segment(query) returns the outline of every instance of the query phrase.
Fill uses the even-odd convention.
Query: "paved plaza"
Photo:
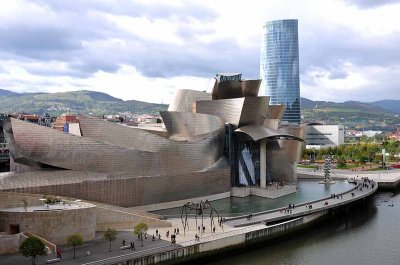
[[[76,259],[73,259],[73,249],[69,246],[61,246],[62,254],[62,261],[54,264],[63,264],[67,265],[78,264],[83,264],[111,257],[133,253],[137,254],[139,256],[143,255],[145,251],[150,251],[156,248],[163,247],[177,247],[175,246],[171,246],[170,242],[162,240],[158,240],[152,241],[151,236],[146,239],[141,247],[141,242],[137,240],[137,236],[133,235],[133,231],[122,231],[124,232],[119,232],[116,240],[112,242],[112,252],[109,252],[109,241],[103,240],[103,233],[101,232],[96,233],[96,239],[85,243],[81,246],[76,248]],[[2,255],[0,261],[0,265],[31,265],[31,258],[25,257],[20,254],[13,254],[11,255]],[[132,240],[134,242],[136,250],[132,251],[127,249],[121,251],[120,248],[124,239],[128,245]],[[37,258],[36,265],[46,264],[46,260],[52,259],[56,258],[56,254],[52,253],[51,255]],[[90,255],[86,255],[89,250]]]

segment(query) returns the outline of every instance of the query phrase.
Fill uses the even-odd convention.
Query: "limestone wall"
[[[28,206],[37,206],[42,204],[42,203],[39,199],[44,197],[41,195],[36,195],[19,193],[11,192],[0,192],[0,209],[9,208],[19,207],[23,206],[22,201],[23,200],[27,201]]]
[[[20,241],[20,234],[15,234],[13,235],[0,235],[0,254],[16,253],[19,251]]]
[[[10,234],[10,225],[19,225],[20,232],[30,232],[38,235],[55,244],[65,244],[67,236],[74,233],[78,233],[82,235],[84,241],[90,240],[94,239],[96,224],[96,209],[93,207],[83,207],[78,209],[54,211],[8,211],[6,210],[0,211],[0,231],[4,231],[6,234]]]
[[[199,197],[226,192],[230,192],[230,177],[229,168],[227,167],[222,169],[205,172],[199,172],[181,175],[150,177],[131,177],[125,178],[103,179],[96,181],[84,181],[79,183],[46,185],[33,187],[24,187],[7,190],[12,191],[26,193],[36,193],[70,197],[125,207],[132,207],[186,199],[195,197]]]

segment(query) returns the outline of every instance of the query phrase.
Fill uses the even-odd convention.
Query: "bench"
[[[46,261],[46,264],[50,264],[59,262],[62,260],[59,258],[54,258],[56,259],[51,259]]]

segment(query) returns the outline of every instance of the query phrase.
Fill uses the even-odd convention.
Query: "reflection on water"
[[[289,204],[297,204],[318,199],[325,197],[329,197],[332,193],[338,193],[346,191],[352,188],[354,186],[344,181],[339,181],[336,183],[327,185],[319,184],[315,181],[309,181],[303,180],[298,182],[298,191],[295,193],[275,199],[268,199],[255,196],[251,196],[242,198],[233,197],[210,202],[212,205],[220,214],[225,216],[237,214],[242,214],[252,212],[258,212],[272,209],[286,206]],[[181,212],[181,208],[174,208],[172,209],[168,209],[154,212],[161,215],[179,215]]]
[[[399,229],[400,217],[400,193],[380,192],[365,204],[359,204],[352,207],[348,215],[343,214],[334,216],[328,221],[309,230],[303,234],[285,241],[267,246],[254,250],[250,250],[240,255],[232,256],[214,263],[208,265],[224,264],[235,265],[268,265],[272,264],[287,265],[311,265],[324,264],[331,265],[343,264],[366,265],[380,264],[385,265],[400,264],[400,253],[398,249],[400,245]]]

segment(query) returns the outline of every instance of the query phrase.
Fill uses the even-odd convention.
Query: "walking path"
[[[112,252],[109,252],[109,241],[103,240],[103,233],[100,232],[96,233],[96,239],[91,241],[85,242],[83,245],[76,248],[76,259],[73,258],[73,251],[72,247],[67,245],[61,246],[62,256],[61,262],[54,264],[70,265],[83,264],[92,262],[117,256],[128,255],[141,256],[153,251],[158,251],[160,247],[166,247],[170,249],[171,245],[169,241],[161,240],[156,240],[153,242],[151,237],[149,237],[143,242],[143,246],[141,246],[141,242],[137,240],[137,236],[133,235],[133,231],[121,231],[123,232],[118,232],[117,239],[112,242]],[[31,259],[23,256],[19,253],[18,254],[2,255],[0,257],[0,265],[31,265]],[[46,260],[55,259],[57,254],[53,253],[48,256],[38,256],[36,264],[39,265],[46,264]],[[134,242],[136,250],[133,251],[128,249],[121,250],[122,240],[125,240],[127,246],[132,241]],[[91,253],[87,255],[89,251]]]
[[[218,221],[215,217],[215,232],[213,232],[210,218],[199,219],[190,218],[188,227],[185,232],[183,229],[181,218],[168,219],[172,226],[157,229],[161,236],[161,240],[152,241],[152,235],[157,233],[155,227],[148,230],[148,237],[142,248],[140,242],[135,238],[131,231],[123,232],[119,232],[117,240],[113,242],[112,252],[108,252],[109,243],[102,238],[102,233],[98,234],[97,239],[91,242],[87,242],[84,246],[77,248],[77,259],[73,260],[73,253],[72,248],[64,247],[62,251],[63,258],[61,264],[84,264],[88,265],[109,264],[137,257],[147,256],[153,253],[165,252],[169,250],[195,244],[199,242],[205,242],[227,237],[259,229],[272,222],[278,221],[282,221],[333,208],[341,206],[363,198],[372,194],[377,190],[378,186],[375,182],[359,179],[353,189],[340,194],[334,198],[323,198],[316,201],[295,205],[291,209],[281,208],[252,214],[251,218],[247,215],[236,217],[226,218],[222,227],[218,225]],[[17,254],[2,256],[0,264],[30,264],[30,259]],[[122,239],[125,239],[127,245],[134,240],[136,249],[133,253],[131,250],[120,250]],[[46,260],[55,258],[55,253],[50,256],[39,258],[37,264],[45,264]],[[176,245],[171,244],[171,236],[178,227],[180,232],[176,235]],[[194,240],[196,233],[199,237],[199,241]],[[205,230],[199,229],[200,226],[204,226]],[[169,237],[165,237],[168,230],[169,232]],[[90,251],[90,255],[86,255],[86,251]]]
[[[368,196],[377,191],[378,186],[375,182],[365,179],[359,179],[353,189],[340,194],[335,194],[338,196],[325,198],[314,201],[300,204],[289,207],[276,209],[237,217],[227,218],[224,223],[228,226],[235,227],[241,227],[255,224],[277,222],[275,221],[285,220],[302,216],[341,206]],[[320,184],[323,185],[331,185],[329,184]]]
[[[400,181],[400,170],[398,169],[383,170],[375,171],[356,171],[336,169],[331,169],[331,177],[335,179],[335,178],[346,179],[351,178],[355,178],[358,176],[362,176],[367,177],[372,180],[380,184],[384,184],[389,183],[393,184],[393,187],[397,186]],[[299,178],[323,178],[325,173],[321,170],[318,170],[306,168],[302,168],[298,167],[297,170]]]

